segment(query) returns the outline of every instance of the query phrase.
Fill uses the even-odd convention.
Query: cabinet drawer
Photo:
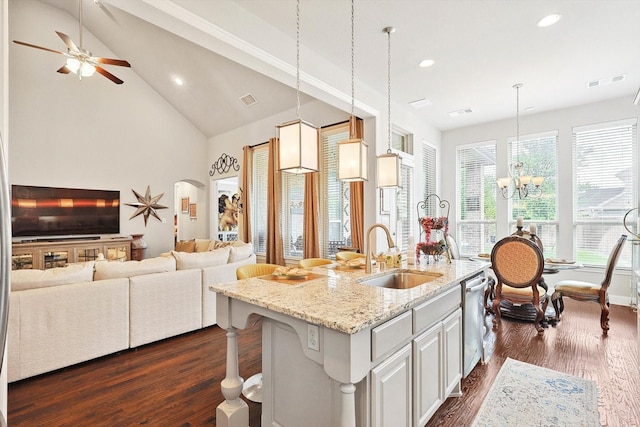
[[[412,312],[408,311],[400,315],[371,330],[371,352],[372,362],[385,354],[401,345],[409,340],[412,335]]]
[[[414,308],[413,323],[413,333],[418,333],[426,329],[436,322],[441,320],[456,309],[461,306],[461,286],[458,285],[442,294],[437,296]]]

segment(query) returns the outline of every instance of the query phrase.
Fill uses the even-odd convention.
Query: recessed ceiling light
[[[417,109],[425,107],[432,104],[431,101],[430,101],[425,98],[421,98],[423,99],[420,99],[409,102],[410,103],[408,104]]]
[[[430,59],[425,59],[420,62],[419,65],[420,68],[426,68],[430,67],[434,65],[435,61]]]
[[[185,83],[184,82],[180,77],[174,77],[173,79],[176,85],[181,86]]]
[[[469,114],[473,112],[471,108],[467,108],[459,110],[450,112],[449,113],[450,117],[458,117],[464,115]]]
[[[537,26],[542,28],[551,26],[555,24],[561,19],[562,15],[558,14],[551,14],[542,18],[537,22]]]

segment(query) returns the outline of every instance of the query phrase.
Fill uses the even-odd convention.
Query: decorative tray
[[[309,278],[309,274],[272,274],[272,278],[278,280],[305,280]]]

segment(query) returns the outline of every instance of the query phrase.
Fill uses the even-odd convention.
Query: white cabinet
[[[371,427],[394,426],[399,427],[403,426],[410,427],[412,418],[412,360],[411,345],[408,344],[371,370]]]
[[[437,322],[428,330],[417,337],[413,341],[414,369],[414,426],[424,426],[430,418],[451,393],[459,389],[460,381],[462,377],[462,311],[459,307],[456,311],[443,320]]]

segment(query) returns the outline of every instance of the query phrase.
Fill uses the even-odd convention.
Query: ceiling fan
[[[63,41],[67,47],[67,52],[64,52],[16,40],[13,40],[14,43],[63,55],[67,57],[67,63],[57,70],[58,73],[68,74],[71,73],[77,74],[80,80],[84,77],[88,77],[97,72],[110,80],[116,84],[122,84],[123,81],[100,66],[99,64],[113,65],[127,67],[131,66],[128,61],[119,59],[113,59],[93,56],[91,52],[82,47],[83,35],[82,0],[79,0],[79,24],[80,46],[76,45],[70,37],[62,32],[56,31],[56,33]]]

